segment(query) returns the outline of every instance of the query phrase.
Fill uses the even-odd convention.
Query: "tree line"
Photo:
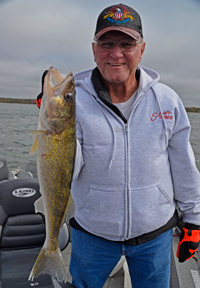
[[[23,99],[7,98],[0,98],[0,103],[12,103],[27,104],[36,104],[36,100],[34,99]],[[200,113],[200,108],[194,107],[187,107],[185,108],[187,112]]]
[[[0,98],[0,103],[11,103],[26,104],[36,104],[36,100],[34,99],[23,99],[7,98]]]
[[[185,108],[187,112],[200,113],[200,108],[194,107],[186,108],[188,107]]]

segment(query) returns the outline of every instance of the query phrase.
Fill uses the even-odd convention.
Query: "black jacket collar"
[[[101,77],[100,71],[99,70],[97,66],[92,72],[92,77],[91,77],[94,88],[98,96],[102,102],[103,102],[110,108],[126,123],[127,123],[127,120],[118,108],[113,104],[110,96]],[[136,78],[139,82],[140,75],[140,71],[138,68],[136,71]]]

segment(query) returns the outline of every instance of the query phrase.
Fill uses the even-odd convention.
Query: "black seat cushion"
[[[22,247],[43,245],[45,238],[45,225],[43,216],[40,214],[24,214],[22,215],[10,216],[6,221],[3,227],[1,238],[1,248],[17,248]]]
[[[4,211],[8,216],[19,215],[24,214],[35,213],[34,208],[34,203],[41,195],[39,191],[39,184],[38,179],[12,179],[14,180],[5,181],[0,183],[0,205]],[[0,225],[4,226],[3,225],[2,220],[0,220]]]

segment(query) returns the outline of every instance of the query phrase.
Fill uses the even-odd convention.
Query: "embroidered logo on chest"
[[[168,120],[172,120],[173,119],[172,112],[168,111],[164,111],[166,112],[163,112],[162,115],[160,111],[159,113],[155,112],[153,113],[151,119],[149,120],[154,121],[158,119],[163,119],[163,117],[164,115],[164,119]]]

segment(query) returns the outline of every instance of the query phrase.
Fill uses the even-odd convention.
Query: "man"
[[[75,205],[75,215],[70,221],[72,228],[72,250],[70,268],[74,286],[78,288],[101,288],[122,255],[126,256],[133,288],[169,288],[170,274],[170,262],[172,238],[172,228],[177,225],[178,220],[176,204],[183,213],[185,227],[182,233],[177,254],[181,263],[193,256],[199,245],[200,211],[200,176],[195,164],[194,156],[189,142],[190,126],[183,104],[177,94],[170,88],[160,83],[158,73],[152,70],[138,65],[141,60],[145,47],[140,16],[136,11],[124,4],[118,4],[104,9],[98,17],[94,40],[92,44],[94,59],[97,65],[95,69],[76,74],[77,120],[77,151],[74,178],[71,190]]]

